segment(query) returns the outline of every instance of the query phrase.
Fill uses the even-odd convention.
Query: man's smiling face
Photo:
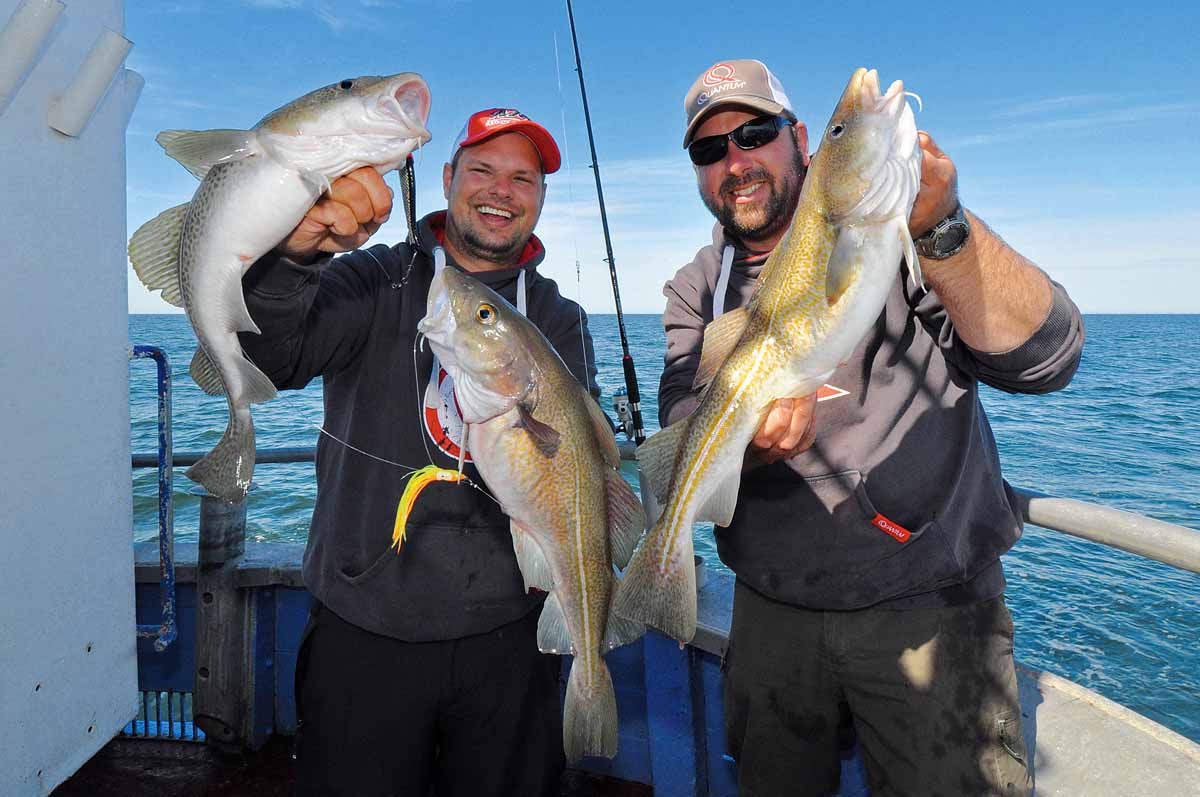
[[[511,266],[516,264],[537,223],[544,200],[545,183],[538,152],[530,140],[516,132],[497,135],[480,143],[460,150],[455,164],[446,164],[443,176],[444,193],[448,203],[446,234],[451,244],[466,255],[501,266]]]
[[[807,135],[803,124],[797,123],[788,130],[784,130],[769,144],[750,150],[742,150],[727,140],[725,158],[713,164],[695,167],[700,195],[705,204],[722,225],[749,245],[770,248],[790,223],[803,182],[807,161]],[[744,123],[762,115],[761,111],[731,109],[712,112],[698,128],[693,139],[728,133]]]

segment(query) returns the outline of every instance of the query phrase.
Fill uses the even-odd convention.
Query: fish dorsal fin
[[[898,219],[895,223],[897,228],[896,233],[900,240],[904,259],[907,265],[914,286],[922,291],[927,290],[915,245],[906,222]]]
[[[561,433],[550,425],[536,419],[524,403],[518,405],[519,418],[515,426],[525,429],[538,451],[549,459],[554,457],[557,452],[561,442]]]
[[[208,395],[224,395],[226,391],[224,383],[218,370],[203,348],[198,347],[190,363],[189,372],[196,384]]]
[[[572,642],[563,610],[556,594],[552,592],[544,603],[539,620],[537,632],[537,643],[539,650],[543,653],[549,653],[562,655],[575,653],[575,647]]]
[[[826,264],[826,297],[829,305],[835,305],[842,297],[861,273],[862,255],[862,246],[865,234],[863,229],[852,226],[846,226],[839,231],[837,240]]]
[[[736,346],[745,329],[749,319],[749,311],[746,306],[725,313],[706,326],[699,365],[693,381],[693,390],[700,390],[708,385]]]
[[[142,283],[148,290],[160,290],[163,299],[174,306],[183,307],[184,303],[180,288],[179,273],[179,253],[183,226],[190,203],[184,203],[164,211],[138,228],[130,239],[128,250],[131,265]]]
[[[587,409],[603,459],[611,467],[616,468],[620,466],[620,455],[612,425],[607,415],[595,400],[581,388],[580,392],[584,394],[581,400]]]
[[[216,164],[239,160],[256,155],[260,150],[257,140],[257,132],[248,130],[217,129],[200,131],[184,130],[164,130],[157,134],[156,140],[169,156],[176,160],[197,178],[203,180],[208,171]]]
[[[610,607],[602,645],[602,653],[610,651],[618,647],[635,642],[645,634],[646,626],[642,622],[624,618],[612,611]],[[614,574],[612,593],[615,597],[618,581]]]
[[[515,521],[510,521],[510,531],[512,536],[514,553],[525,584],[526,591],[533,588],[548,592],[554,588],[552,571],[537,540]]]
[[[676,422],[648,438],[636,451],[640,469],[660,503],[665,503],[669,490],[680,446],[685,435],[688,424],[686,419]]]
[[[616,468],[605,472],[605,484],[610,556],[614,565],[621,570],[625,568],[645,527],[645,516],[643,508],[632,488]]]

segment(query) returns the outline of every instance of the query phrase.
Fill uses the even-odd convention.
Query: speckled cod
[[[729,525],[734,513],[746,449],[774,399],[812,394],[850,354],[880,314],[903,257],[916,281],[922,279],[907,222],[920,182],[921,153],[912,112],[900,80],[881,95],[876,72],[858,69],[849,81],[813,157],[791,226],[766,263],[748,305],[723,315],[707,326],[694,387],[705,390],[694,413],[650,438],[637,452],[642,471],[664,508],[633,558],[615,598],[614,612],[654,627],[681,642],[691,641],[696,630],[697,608],[692,531],[694,521]]]
[[[164,300],[184,308],[199,343],[189,373],[206,393],[226,395],[230,417],[225,433],[214,449],[187,471],[187,476],[203,485],[209,493],[229,501],[243,500],[250,486],[255,458],[255,438],[250,406],[276,397],[271,380],[245,357],[238,340],[238,332],[260,332],[245,306],[240,279],[252,264],[286,237],[336,178],[362,166],[374,166],[381,174],[400,165],[412,150],[431,138],[425,126],[430,103],[429,88],[417,74],[404,73],[386,77],[373,76],[341,81],[308,94],[268,114],[250,130],[161,131],[155,140],[202,182],[189,202],[165,211],[136,230],[129,243],[130,260],[141,281],[151,290],[161,289]]]
[[[436,273],[429,291],[427,313],[418,325],[454,382],[455,396],[466,424],[467,446],[484,481],[510,518],[514,551],[526,585],[549,592],[537,628],[537,645],[545,653],[574,654],[564,705],[564,751],[572,762],[583,755],[613,757],[617,751],[617,712],[612,680],[602,654],[643,635],[644,625],[618,619],[609,611],[616,580],[613,565],[625,566],[644,527],[643,508],[619,470],[619,455],[612,429],[602,410],[571,374],[541,332],[494,291],[448,265]]]

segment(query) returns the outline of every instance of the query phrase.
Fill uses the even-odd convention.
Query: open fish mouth
[[[377,98],[375,109],[382,118],[398,124],[407,130],[422,143],[429,141],[431,136],[426,126],[431,100],[428,88],[424,81],[418,78],[407,78],[389,91],[380,93]]]
[[[435,275],[430,285],[426,315],[418,321],[417,331],[437,347],[437,352],[444,365],[449,361],[453,362],[451,339],[454,333],[456,325],[451,294],[446,284],[445,269]]]
[[[877,70],[868,70],[862,78],[858,103],[860,112],[879,138],[882,157],[870,160],[860,176],[870,187],[847,216],[866,221],[882,221],[896,214],[899,208],[910,209],[920,184],[920,169],[922,156],[912,109],[907,100],[911,96],[920,103],[919,96],[905,90],[902,80],[893,81],[886,92],[881,92]]]

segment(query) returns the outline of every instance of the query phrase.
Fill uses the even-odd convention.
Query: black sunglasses
[[[770,143],[777,138],[781,129],[792,122],[784,116],[766,115],[749,120],[728,133],[703,137],[695,140],[688,146],[689,157],[695,165],[702,166],[714,164],[722,160],[727,152],[727,139],[743,150],[752,150]]]

